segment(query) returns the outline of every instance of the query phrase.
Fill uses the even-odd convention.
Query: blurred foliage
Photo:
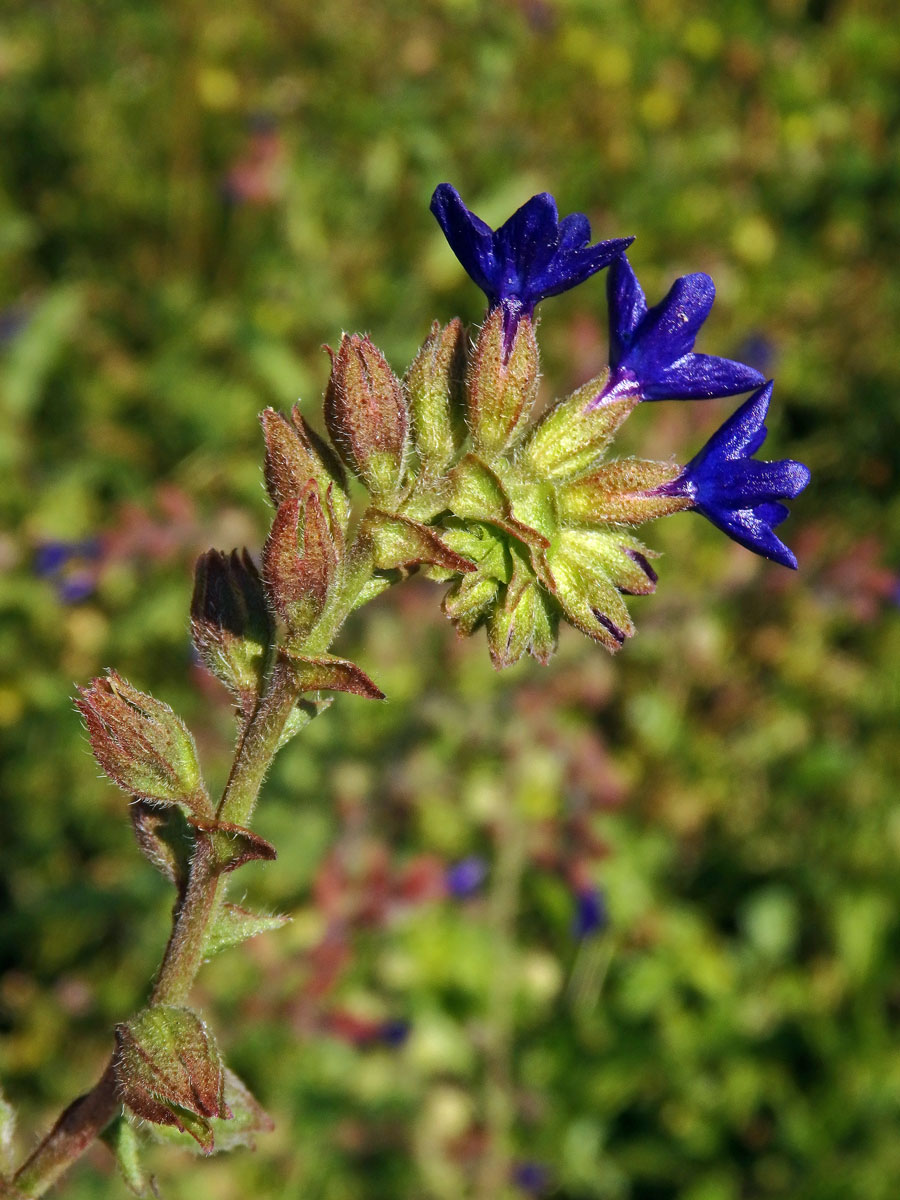
[[[432,186],[446,178],[483,217],[497,222],[540,188],[591,216],[597,236],[637,234],[631,257],[652,301],[683,271],[709,270],[720,295],[699,349],[743,358],[776,376],[772,451],[808,461],[815,475],[784,535],[802,560],[797,577],[760,561],[688,516],[646,532],[664,555],[658,596],[633,604],[641,635],[615,662],[573,634],[549,671],[528,663],[494,677],[481,639],[459,644],[437,612],[437,589],[416,582],[374,604],[342,641],[391,697],[383,706],[343,697],[276,763],[258,819],[280,860],[244,871],[249,902],[296,915],[292,926],[214,960],[197,991],[234,1066],[278,1119],[259,1151],[188,1166],[169,1148],[151,1155],[165,1196],[434,1197],[544,1193],[575,1200],[892,1199],[900,1173],[898,688],[900,193],[900,28],[889,0],[501,0],[323,0],[195,0],[171,7],[137,0],[8,0],[0,42],[0,730],[3,802],[0,847],[0,1077],[33,1132],[89,1083],[108,1050],[110,1025],[140,1006],[168,924],[167,885],[137,857],[120,796],[98,778],[70,701],[74,686],[111,664],[190,720],[215,787],[226,773],[231,724],[225,697],[192,663],[186,631],[192,557],[209,545],[259,544],[265,528],[254,413],[301,398],[314,420],[328,362],[318,348],[345,327],[369,330],[401,369],[436,316],[478,319],[480,304],[427,213]],[[594,374],[605,355],[603,286],[597,280],[544,306],[542,334],[548,395]],[[634,448],[683,460],[728,413],[726,402],[645,406],[629,424]],[[67,1183],[74,1200],[123,1194],[100,1147]],[[465,901],[447,892],[445,866],[473,854],[488,862],[486,885]],[[602,889],[611,924],[588,932],[572,925],[584,889]]]

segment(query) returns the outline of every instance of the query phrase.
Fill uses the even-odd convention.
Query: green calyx
[[[266,607],[287,630],[285,645],[307,687],[377,694],[355,666],[320,657],[338,614],[349,612],[416,570],[449,585],[442,608],[463,636],[485,626],[492,660],[501,669],[527,653],[546,663],[555,649],[559,621],[564,619],[614,652],[635,630],[623,596],[650,594],[657,584],[650,551],[625,530],[691,505],[687,497],[667,494],[680,469],[676,464],[607,458],[616,434],[638,403],[636,395],[600,403],[608,374],[595,377],[533,419],[539,380],[539,354],[533,320],[522,315],[510,333],[499,308],[490,312],[471,343],[459,320],[433,327],[401,380],[368,337],[344,335],[335,354],[325,398],[325,421],[332,445],[313,431],[295,407],[289,419],[269,410],[262,417],[266,443],[266,485],[277,512],[263,555],[261,575]],[[249,628],[238,645],[230,634],[207,635],[206,658],[250,711],[266,669],[257,635]],[[345,470],[355,476],[370,494],[370,505],[354,527]],[[240,591],[241,577],[231,584],[248,613],[259,611]],[[356,545],[357,565],[347,562],[349,544]]]

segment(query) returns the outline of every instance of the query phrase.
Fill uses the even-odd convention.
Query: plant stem
[[[187,886],[173,917],[173,926],[149,1001],[150,1005],[184,1005],[203,959],[207,930],[225,891],[214,831],[198,831]],[[17,1200],[37,1200],[81,1156],[118,1113],[122,1104],[117,1095],[113,1055],[94,1088],[71,1104],[8,1184],[0,1179],[0,1196]],[[249,823],[264,777],[279,747],[285,726],[297,703],[299,693],[287,660],[278,659],[257,708],[239,738],[230,774],[217,810],[217,821],[244,826]],[[371,551],[365,536],[359,536],[348,551],[343,584],[302,650],[310,654],[325,653],[372,571]]]
[[[32,1200],[44,1194],[52,1185],[93,1142],[120,1110],[121,1104],[117,1096],[112,1057],[98,1082],[91,1091],[77,1099],[64,1110],[51,1130],[13,1178],[11,1190],[6,1191],[0,1181],[0,1196],[7,1195],[12,1198]]]

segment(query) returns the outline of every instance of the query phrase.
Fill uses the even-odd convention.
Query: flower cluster
[[[434,193],[431,208],[464,269],[487,296],[488,310],[466,370],[464,401],[472,446],[451,471],[450,509],[461,522],[443,540],[475,563],[475,570],[453,583],[444,608],[463,633],[485,623],[495,665],[506,666],[526,650],[543,662],[551,654],[560,615],[614,652],[634,630],[623,596],[653,592],[657,581],[650,552],[630,531],[644,522],[682,510],[698,511],[744,547],[794,569],[797,559],[773,531],[789,514],[783,500],[796,497],[810,481],[807,467],[791,460],[760,462],[753,457],[763,443],[772,383],[743,363],[694,351],[695,341],[716,295],[712,279],[700,272],[677,279],[661,302],[650,307],[625,253],[632,238],[611,239],[591,245],[589,220],[581,213],[559,219],[555,201],[546,194],[535,196],[495,231],[468,210],[453,187],[442,183]],[[539,301],[568,290],[608,266],[609,362],[604,372],[531,423],[539,363],[532,318]],[[605,455],[617,431],[639,402],[724,397],[753,393],[686,466],[634,459],[608,460]]]

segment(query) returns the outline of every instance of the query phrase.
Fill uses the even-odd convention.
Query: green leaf
[[[329,707],[332,701],[330,699],[314,701],[300,700],[294,708],[282,732],[278,745],[279,750],[296,736],[315,717]]]
[[[261,933],[280,928],[291,920],[289,916],[257,914],[232,903],[225,903],[208,928],[203,952],[204,958],[208,958],[221,951],[232,947]]]

